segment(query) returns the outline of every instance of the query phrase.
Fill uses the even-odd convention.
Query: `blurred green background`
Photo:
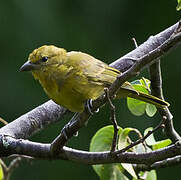
[[[74,50],[86,52],[108,63],[110,63],[125,54],[134,49],[134,44],[131,39],[135,37],[139,45],[143,42],[151,35],[156,34],[175,23],[180,19],[180,12],[176,12],[176,0],[154,1],[134,0],[115,0],[111,1],[82,0],[77,1],[73,0],[44,0],[32,1],[34,0],[22,1],[17,0],[9,1],[0,0],[0,56],[0,116],[9,122],[39,105],[48,100],[39,83],[34,80],[30,73],[18,73],[19,67],[26,61],[29,54],[33,49],[45,44],[52,44],[63,47],[69,51]],[[40,180],[44,179],[48,180],[53,179],[85,179],[89,180],[98,179],[91,166],[85,165],[59,160],[54,161],[36,160],[31,163],[25,162],[21,163],[19,168],[14,171],[12,179]],[[181,98],[180,93],[181,89],[180,84],[181,46],[162,58],[163,83],[165,96],[171,105],[170,109],[174,116],[174,125],[179,133],[181,130],[181,123],[179,116]],[[109,120],[109,110],[106,105],[99,113],[95,115],[94,119],[90,120],[88,126],[82,129],[77,138],[72,138],[68,145],[71,147],[88,151],[91,138],[98,129],[106,125],[111,124]],[[115,102],[117,109],[118,121],[120,126],[125,127],[135,127],[142,131],[147,127],[156,125],[159,121],[158,115],[153,118],[149,118],[145,116],[137,117],[131,115],[126,106],[125,99],[120,102]],[[33,140],[39,142],[50,142],[59,132],[62,126],[66,121],[51,126],[31,138]],[[169,179],[179,174],[180,166],[157,170],[159,179]],[[147,76],[146,71],[143,76]]]

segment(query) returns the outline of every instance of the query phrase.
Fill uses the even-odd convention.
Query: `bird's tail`
[[[142,92],[134,92],[136,93],[131,93],[127,96],[138,100],[139,100],[152,104],[159,108],[169,107],[167,106],[171,105],[167,102],[152,95],[146,94]]]

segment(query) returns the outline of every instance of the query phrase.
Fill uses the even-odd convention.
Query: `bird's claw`
[[[68,135],[67,135],[69,131],[70,127],[75,120],[76,118],[79,114],[80,113],[75,113],[75,114],[69,122],[65,125],[61,131],[61,134],[66,138],[64,139],[68,140]],[[78,136],[78,131],[73,134],[76,138]]]
[[[98,113],[99,112],[99,108],[98,108],[94,111],[92,111],[93,104],[92,103],[92,99],[88,99],[90,100],[87,100],[86,106],[89,113],[92,115],[95,113]]]
[[[68,137],[67,132],[69,128],[69,123],[65,125],[61,131],[61,134],[66,138],[64,139],[68,140]]]

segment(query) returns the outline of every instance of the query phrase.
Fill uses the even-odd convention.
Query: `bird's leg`
[[[74,115],[69,122],[65,125],[61,131],[61,133],[55,138],[51,144],[50,150],[51,148],[51,153],[56,154],[60,152],[63,147],[67,142],[73,135],[76,136],[78,135],[78,130],[85,125],[85,122],[89,119],[90,116],[91,115],[86,112],[81,112],[83,113],[75,113]],[[86,116],[86,121],[85,120],[83,116]]]
[[[67,136],[69,129],[73,123],[77,120],[77,116],[78,117],[80,113],[76,112],[78,113],[75,113],[74,115],[69,122],[65,125],[61,131],[61,134],[66,138],[64,139],[68,140],[68,134]],[[86,101],[85,107],[90,114],[93,115],[94,113],[98,113],[99,111],[99,107],[96,111],[92,111],[92,107],[93,107],[92,103],[92,99],[90,99]],[[74,135],[74,136],[78,136],[78,130]],[[84,124],[87,125],[87,124],[88,123]]]
[[[94,113],[98,113],[99,111],[99,107],[96,111],[92,111],[93,106],[92,103],[92,99],[88,99],[86,102],[85,106],[90,114],[93,115]]]
[[[79,113],[75,113],[69,122],[65,125],[61,131],[61,135],[62,133],[67,141],[68,139],[67,133],[69,129],[69,128],[76,120],[79,115]],[[74,136],[78,136],[78,130],[74,135]]]

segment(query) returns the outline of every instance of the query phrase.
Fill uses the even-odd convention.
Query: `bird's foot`
[[[79,113],[75,113],[71,120],[65,125],[61,131],[61,134],[66,138],[64,139],[68,140],[68,133],[71,126],[76,120],[76,119],[79,115]],[[75,134],[74,132],[74,136],[78,136],[78,130]]]
[[[94,111],[92,111],[93,106],[92,101],[92,99],[88,99],[90,100],[87,100],[86,105],[88,111],[92,116],[94,113],[98,113],[99,112],[99,108],[98,108]]]
[[[65,138],[67,141],[68,139],[68,135],[67,134],[69,127],[69,123],[67,124],[62,128],[61,133]]]

